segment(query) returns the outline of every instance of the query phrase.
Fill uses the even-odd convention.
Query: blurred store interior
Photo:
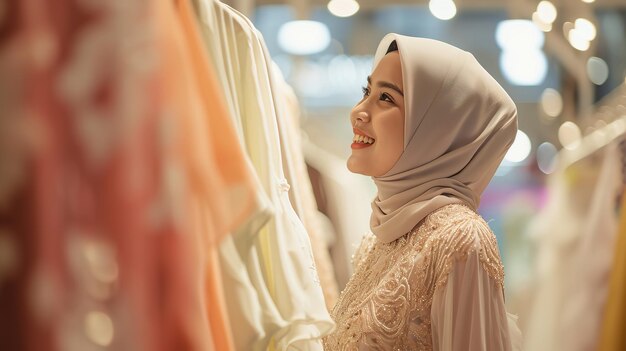
[[[440,40],[472,53],[517,104],[519,129],[515,140],[482,197],[479,211],[496,235],[505,271],[506,309],[518,316],[527,351],[626,350],[626,170],[626,0],[178,0],[174,1],[0,0],[0,351],[81,350],[314,350],[333,326],[328,313],[353,272],[352,257],[362,237],[370,231],[371,202],[377,191],[371,178],[349,172],[346,166],[353,135],[349,112],[362,97],[378,43],[388,32]],[[259,89],[250,88],[252,62],[236,55],[250,51],[268,62],[257,67]],[[309,341],[317,346],[297,348]]]
[[[606,294],[599,286],[607,281],[608,269],[581,273],[581,269],[599,258],[613,257],[616,236],[594,232],[603,230],[594,208],[594,193],[606,191],[598,179],[604,155],[603,147],[623,129],[626,115],[626,0],[564,0],[558,1],[500,0],[468,0],[392,1],[358,0],[306,1],[241,0],[228,3],[250,17],[263,36],[272,57],[301,102],[301,122],[309,171],[313,179],[319,176],[329,192],[345,192],[344,210],[320,208],[331,220],[338,239],[332,239],[331,253],[340,290],[350,276],[347,260],[363,233],[368,231],[369,201],[376,193],[375,185],[366,177],[350,173],[343,165],[350,152],[349,144],[353,134],[349,121],[349,111],[361,98],[360,88],[371,70],[373,54],[380,39],[389,32],[441,40],[471,52],[485,68],[505,89],[517,104],[519,116],[519,130],[516,140],[483,196],[480,210],[497,236],[506,272],[507,306],[518,315],[525,330],[532,329],[528,324],[552,318],[555,323],[566,310],[573,314],[562,318],[586,317],[569,304],[585,303],[573,294]],[[573,329],[558,330],[547,321],[542,332],[530,330],[530,334],[568,335]],[[569,200],[557,199],[560,185],[572,190]],[[317,167],[336,174],[332,179],[325,179],[316,172]],[[570,201],[581,201],[574,215],[565,208]],[[580,274],[601,275],[596,282],[581,279]],[[552,291],[552,284],[561,284],[570,293]],[[609,201],[617,206],[621,189]],[[564,350],[569,348],[553,348],[547,343],[541,349]],[[574,159],[584,159],[573,168]],[[566,300],[562,306],[557,307],[560,298]],[[536,345],[528,350],[540,350]]]

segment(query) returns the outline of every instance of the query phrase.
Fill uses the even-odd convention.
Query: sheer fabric
[[[445,206],[429,215],[409,233],[390,243],[381,243],[371,234],[365,237],[354,258],[355,272],[332,312],[337,324],[337,330],[323,341],[326,350],[517,350],[521,342],[521,336],[512,316],[507,315],[504,305],[503,284],[504,275],[495,237],[481,217],[464,205],[453,204]]]

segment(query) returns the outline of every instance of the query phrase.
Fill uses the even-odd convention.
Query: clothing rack
[[[620,102],[626,98],[626,83],[616,88],[613,92],[602,100],[598,105],[599,106],[594,114],[598,116],[607,112],[611,114],[610,116],[605,116],[605,118],[612,121],[605,126],[595,130],[582,138],[577,146],[572,149],[563,148],[557,156],[558,163],[557,167],[563,170],[569,167],[579,161],[603,149],[608,145],[621,138],[626,134],[626,111],[618,110],[616,106],[620,106]],[[601,119],[597,117],[595,120]]]

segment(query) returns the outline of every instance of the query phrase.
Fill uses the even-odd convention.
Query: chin
[[[357,160],[352,159],[352,155],[348,160],[346,164],[349,171],[353,173],[360,174],[367,176],[371,176],[370,172],[368,172],[365,168],[358,164]]]
[[[361,173],[359,172],[359,168],[356,164],[355,166],[355,162],[352,158],[352,156],[350,156],[347,161],[346,164],[348,170],[353,173]]]

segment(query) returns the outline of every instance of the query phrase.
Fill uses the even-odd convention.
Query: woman
[[[324,340],[325,350],[512,350],[520,348],[521,336],[514,321],[505,310],[503,284],[504,273],[494,234],[476,211],[482,194],[515,137],[517,128],[517,109],[508,95],[469,53],[444,43],[433,40],[390,34],[383,38],[376,52],[373,71],[364,90],[364,97],[353,109],[350,115],[355,134],[347,167],[353,172],[372,176],[379,193],[372,203],[371,232],[363,240],[354,257],[355,272],[332,311],[338,328]]]

